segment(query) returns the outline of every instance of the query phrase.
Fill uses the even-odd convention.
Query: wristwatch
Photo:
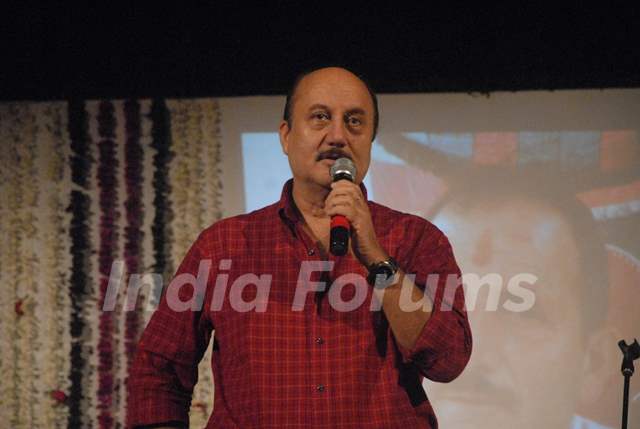
[[[368,269],[369,273],[366,281],[377,289],[383,289],[394,284],[396,280],[398,269],[398,264],[393,258],[389,257],[388,259],[370,265]]]

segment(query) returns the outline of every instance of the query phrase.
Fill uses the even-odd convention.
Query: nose
[[[335,147],[341,148],[347,145],[348,139],[348,131],[346,130],[346,126],[343,121],[333,121],[328,131],[327,138],[327,142],[330,146]]]

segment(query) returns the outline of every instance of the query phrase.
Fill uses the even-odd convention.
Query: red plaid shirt
[[[339,311],[324,292],[308,292],[303,308],[292,309],[302,261],[320,261],[320,250],[304,231],[291,196],[292,180],[285,185],[280,202],[254,212],[222,220],[203,231],[182,262],[176,274],[189,273],[196,277],[201,260],[212,260],[201,311],[177,311],[168,304],[167,290],[141,339],[138,353],[129,378],[129,422],[131,426],[171,422],[187,424],[192,390],[197,378],[197,367],[214,331],[212,366],[215,388],[213,410],[207,428],[437,428],[436,418],[421,384],[423,375],[434,381],[448,382],[458,376],[465,366],[471,353],[471,334],[466,314],[462,288],[456,289],[451,311],[443,311],[441,306],[446,274],[460,274],[449,243],[441,231],[424,219],[395,211],[372,202],[368,202],[379,242],[406,273],[416,273],[416,285],[424,287],[428,273],[441,273],[432,313],[412,350],[405,350],[396,344],[383,310],[371,311],[372,289],[367,286],[365,303],[350,311]],[[232,306],[234,280],[247,273],[272,275],[265,311],[237,311],[238,305]],[[327,272],[316,271],[310,277],[311,281],[327,280],[327,291],[334,279],[346,273],[356,273],[366,278],[366,269],[352,256],[332,257],[333,269]],[[257,286],[247,285],[241,292],[242,299],[249,303],[257,297]],[[345,303],[355,297],[356,285],[345,285],[339,295]],[[191,298],[196,287],[179,288],[179,299],[186,301]],[[219,309],[210,305],[225,292]],[[231,267],[224,266],[223,259],[231,260]]]

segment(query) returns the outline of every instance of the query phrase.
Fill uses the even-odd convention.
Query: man
[[[453,243],[461,250],[459,257],[462,268],[481,276],[499,272],[503,280],[498,309],[492,312],[489,304],[492,287],[485,283],[476,301],[472,303],[468,288],[467,294],[470,318],[473,323],[476,340],[474,358],[464,375],[454,382],[455,389],[445,390],[434,384],[432,398],[444,426],[460,428],[486,428],[503,427],[567,429],[582,395],[599,395],[604,389],[605,374],[619,367],[615,335],[602,325],[606,312],[606,276],[604,248],[596,237],[597,228],[587,209],[568,199],[563,202],[530,194],[504,193],[504,186],[491,186],[491,193],[462,193],[445,204],[434,219],[449,235]],[[507,281],[520,273],[533,273],[537,279],[532,285],[523,284],[535,293],[535,303],[529,310],[522,312],[507,311],[503,306],[505,299],[514,299],[506,288]]]
[[[466,281],[466,304],[474,330],[474,358],[463,375],[450,385],[426,385],[442,426],[480,429],[505,427],[567,429],[602,429],[618,426],[620,417],[621,387],[619,338],[633,338],[632,306],[637,302],[631,290],[625,290],[622,302],[608,304],[620,282],[608,277],[607,267],[618,276],[633,278],[633,270],[611,265],[613,255],[606,256],[601,224],[594,219],[590,209],[575,197],[581,187],[592,187],[598,172],[590,171],[591,183],[575,179],[588,175],[583,171],[570,174],[559,165],[551,162],[515,168],[476,165],[464,159],[449,158],[432,148],[411,142],[397,134],[378,139],[388,151],[394,151],[406,161],[410,175],[419,176],[422,168],[432,172],[447,184],[448,195],[436,205],[423,204],[423,213],[432,213],[434,223],[441,226],[457,250],[457,259],[464,272],[480,277],[485,281]],[[529,310],[520,312],[508,311],[504,303],[522,299],[512,295],[507,283],[521,273],[533,273],[537,281],[523,286],[535,293],[535,301]],[[470,286],[474,283],[481,288],[477,295]],[[490,279],[497,274],[501,275],[498,283]]]
[[[281,201],[257,211],[218,222],[203,232],[186,256],[175,278],[199,274],[203,260],[209,260],[215,275],[209,275],[205,287],[183,287],[176,293],[169,287],[143,335],[130,380],[130,426],[186,426],[191,392],[197,378],[197,366],[215,328],[212,362],[215,388],[214,410],[207,427],[255,428],[436,428],[438,423],[421,385],[422,376],[446,383],[461,374],[471,354],[471,335],[464,306],[463,290],[457,286],[459,271],[447,238],[429,222],[368,201],[362,181],[367,171],[378,121],[377,99],[364,82],[347,70],[327,67],[307,74],[297,80],[287,99],[284,117],[279,130],[283,151],[288,157],[294,178],[284,186]],[[330,218],[342,214],[351,224],[350,252],[343,257],[329,255]],[[338,157],[351,158],[358,172],[353,183],[343,180],[333,184],[329,169]],[[204,302],[204,308],[176,312],[174,303]],[[372,286],[371,273],[376,274],[382,266],[390,276]],[[231,287],[227,296],[224,281],[218,282],[224,273]],[[447,279],[452,285],[445,294]]]

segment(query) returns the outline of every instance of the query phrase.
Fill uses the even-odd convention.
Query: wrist
[[[386,253],[380,253],[375,256],[367,258],[367,259],[363,264],[368,271],[373,265],[386,260],[390,258],[389,257]]]
[[[382,261],[389,259],[390,255],[379,245],[378,248],[371,252],[367,254],[366,258],[364,258],[362,262],[365,268],[369,269],[373,265]]]
[[[397,283],[399,268],[397,262],[391,257],[387,257],[387,258],[373,264],[368,267],[368,271],[367,282],[376,289],[384,289]]]

